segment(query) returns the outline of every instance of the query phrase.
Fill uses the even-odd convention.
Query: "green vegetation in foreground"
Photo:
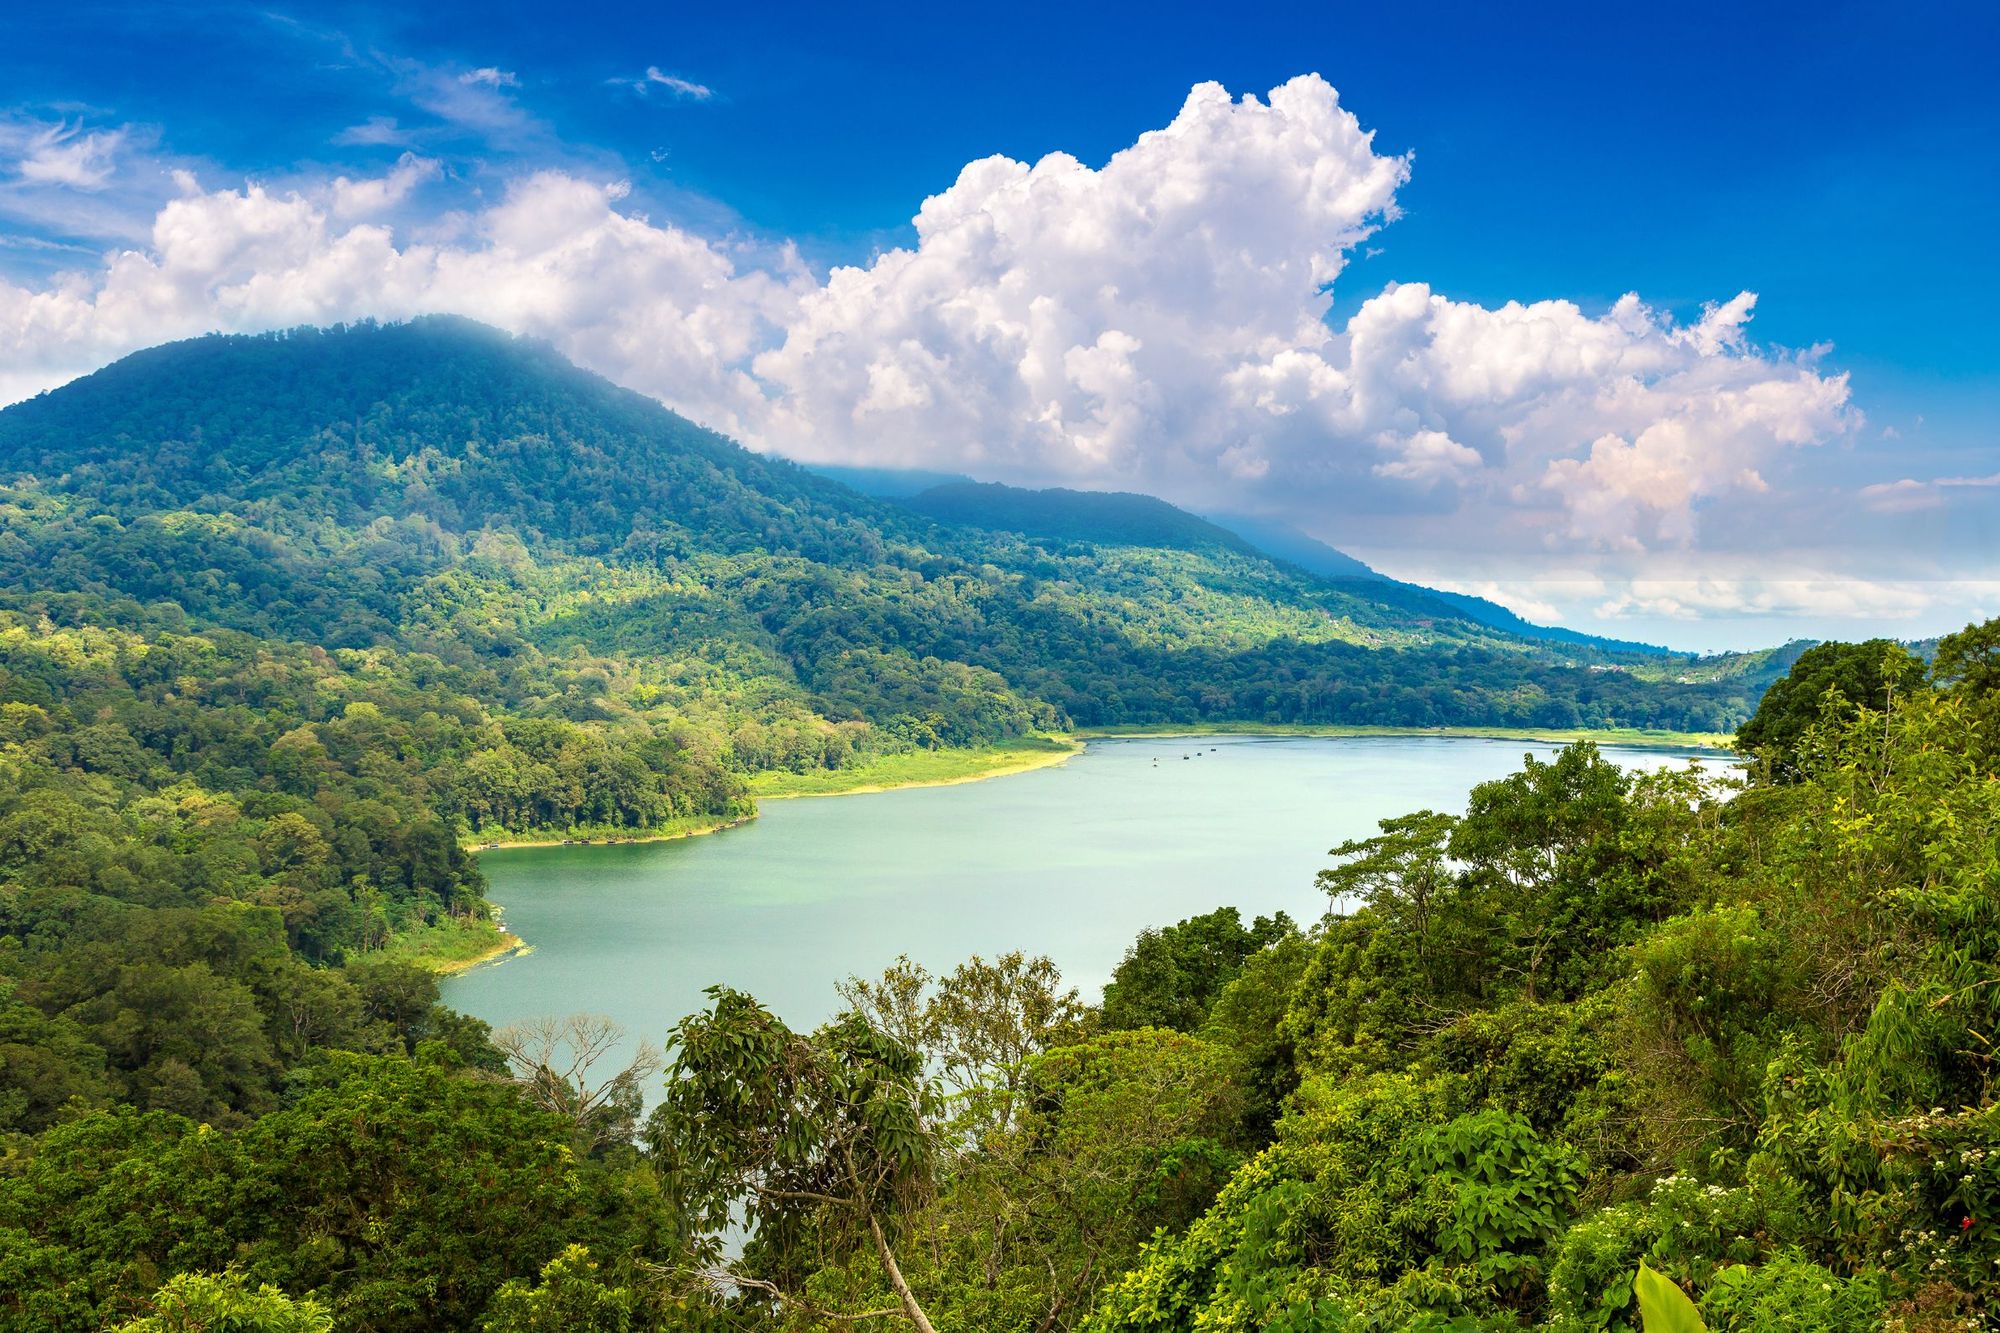
[[[309,967],[283,944],[289,873],[330,862],[286,803],[143,795],[90,818],[40,799],[0,818],[1,909],[36,926],[1,953],[0,1333],[228,1327],[261,1333],[800,1333],[869,1320],[943,1333],[1644,1333],[1707,1327],[1719,1333],[1970,1333],[2000,1299],[2000,1105],[1991,1040],[2000,1017],[2000,620],[1944,639],[1930,668],[1891,644],[1816,649],[1755,719],[1746,788],[1725,795],[1689,766],[1630,774],[1583,742],[1472,790],[1464,814],[1413,811],[1334,849],[1320,880],[1333,910],[1307,926],[1223,909],[1141,934],[1094,1006],[1042,959],[1007,952],[935,974],[908,960],[838,987],[843,1011],[807,1033],[727,987],[671,1030],[670,1059],[586,1015],[493,1032],[437,1007],[435,978],[378,948],[341,966]],[[105,911],[77,883],[137,892],[261,857],[260,906],[228,902]],[[62,758],[33,713],[14,708],[4,770],[43,798]],[[476,953],[478,928],[425,923],[388,949]],[[77,746],[92,766],[135,756],[98,733]],[[421,877],[400,894],[418,921],[437,881]]]
[[[1467,726],[1426,727],[1223,722],[1188,725],[1167,723],[1076,729],[1077,740],[1114,739],[1123,737],[1224,735],[1319,736],[1442,736],[1567,743],[1586,741],[1598,744],[1697,749],[1727,751],[1735,746],[1731,733],[1634,728],[1563,729]]]
[[[440,976],[454,974],[526,947],[523,941],[494,921],[483,919],[445,919],[432,924],[415,927],[398,934],[375,956],[384,961],[417,967]]]
[[[769,771],[755,775],[748,783],[752,794],[761,799],[835,795],[916,786],[947,785],[1020,772],[1057,763],[1081,750],[1077,743],[1064,737],[1033,737],[994,746],[909,752],[880,757],[851,768],[800,773]]]

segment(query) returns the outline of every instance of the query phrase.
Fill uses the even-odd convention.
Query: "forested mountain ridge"
[[[886,729],[885,743],[967,743],[1069,718],[1080,723],[1229,720],[1726,728],[1747,712],[1759,680],[1681,687],[1656,663],[1544,646],[1479,625],[1446,605],[1315,578],[1205,526],[1217,542],[1066,541],[936,522],[734,445],[531,345],[461,321],[441,319],[260,337],[199,339],[138,354],[63,389],[0,413],[0,468],[11,479],[0,542],[0,585],[15,603],[63,595],[175,604],[197,625],[215,624],[332,648],[392,644],[455,659],[509,660],[522,652],[608,651],[790,700],[825,719]],[[966,694],[1012,699],[995,712],[959,708]]]

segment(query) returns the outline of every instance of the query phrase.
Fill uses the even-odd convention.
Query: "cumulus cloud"
[[[1217,84],[1196,87],[1175,119],[1094,169],[1060,152],[1031,165],[998,156],[973,163],[916,214],[916,248],[890,250],[865,268],[839,268],[806,301],[783,343],[755,363],[778,397],[767,440],[806,457],[949,463],[1027,475],[1128,480],[1168,470],[1257,472],[1254,457],[1226,458],[1235,437],[1220,388],[1239,365],[1291,348],[1324,344],[1325,290],[1343,268],[1348,250],[1395,214],[1395,192],[1409,174],[1407,159],[1383,156],[1325,82],[1311,75],[1238,103]]]
[[[319,191],[279,193],[260,186],[186,195],[160,210],[147,247],[114,253],[96,275],[70,275],[38,290],[0,282],[0,394],[11,401],[144,345],[216,329],[256,330],[367,317],[396,318],[437,311],[459,313],[551,340],[568,353],[723,429],[744,431],[761,406],[761,395],[741,367],[791,315],[801,277],[794,260],[772,271],[742,269],[721,245],[619,211],[623,189],[548,171],[518,181],[501,202],[464,220],[464,233],[450,243],[398,242],[391,228],[367,218],[435,173],[435,164],[407,156],[387,175],[371,180],[337,180]]]
[[[1240,102],[1212,83],[1195,89],[1174,121],[1094,170],[1061,153],[1031,165],[997,157],[974,163],[916,215],[917,244],[832,273],[778,347],[755,362],[777,399],[764,437],[776,448],[815,458],[945,466],[1030,480],[1075,479],[1197,497],[1332,502],[1360,488],[1450,491],[1503,509],[1551,511],[1542,534],[1553,543],[1628,550],[1693,543],[1700,509],[1721,496],[1759,492],[1770,461],[1853,428],[1846,378],[1820,372],[1814,354],[1778,355],[1754,347],[1745,332],[1757,298],[1746,291],[1681,325],[1628,296],[1597,318],[1561,300],[1488,308],[1445,298],[1421,283],[1394,285],[1364,303],[1340,331],[1327,327],[1331,285],[1355,247],[1393,217],[1410,161],[1382,154],[1327,83],[1310,75]]]
[[[1387,285],[1334,328],[1331,290],[1357,249],[1396,218],[1411,159],[1383,152],[1326,81],[1308,74],[1259,97],[1198,85],[1171,121],[1094,167],[1059,152],[1031,164],[997,156],[973,162],[916,212],[914,242],[813,281],[787,247],[758,253],[643,217],[617,186],[550,169],[519,176],[501,199],[425,219],[409,215],[442,190],[440,162],[406,152],[392,169],[296,186],[185,192],[158,209],[144,241],[49,283],[0,286],[0,393],[17,397],[145,344],[197,332],[450,310],[547,338],[582,362],[758,446],[807,459],[941,468],[1001,479],[1145,490],[1205,506],[1307,518],[1395,513],[1422,516],[1495,547],[1638,553],[1697,548],[1705,510],[1756,500],[1801,452],[1857,429],[1847,378],[1824,369],[1822,352],[1765,349],[1749,336],[1757,297],[1745,291],[1681,321],[1628,295],[1598,314],[1561,300],[1486,306],[1450,299],[1420,282]],[[502,137],[540,135],[506,71],[388,61],[404,96],[441,119]],[[711,90],[654,67],[632,85],[699,99]],[[345,133],[350,144],[401,144],[407,131],[383,117]]]

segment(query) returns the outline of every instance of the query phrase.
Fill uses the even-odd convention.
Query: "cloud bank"
[[[1213,509],[1268,512],[1325,532],[1349,517],[1396,515],[1412,533],[1477,532],[1490,550],[1602,555],[1613,564],[1701,548],[1706,513],[1757,502],[1800,453],[1851,436],[1861,421],[1846,376],[1824,368],[1824,349],[1771,350],[1749,337],[1755,294],[1730,295],[1683,323],[1629,294],[1597,315],[1564,300],[1484,306],[1447,297],[1421,282],[1390,283],[1335,327],[1332,294],[1357,247],[1395,221],[1412,160],[1383,153],[1326,81],[1308,74],[1257,98],[1199,84],[1173,119],[1095,168],[1059,152],[1031,164],[996,156],[973,162],[916,212],[913,243],[816,279],[789,248],[701,234],[647,217],[617,183],[550,168],[518,174],[497,197],[440,208],[450,169],[410,150],[378,173],[204,190],[186,173],[140,243],[43,282],[0,283],[0,399],[20,398],[145,345],[194,333],[450,311],[548,339],[576,360],[753,445],[804,459],[959,470],[997,479],[1144,490]],[[0,141],[13,190],[70,197],[104,188],[115,168],[121,131],[65,125]],[[404,71],[415,102],[512,133],[526,116],[509,101],[516,76],[484,67],[456,74]],[[1730,600],[1756,611],[1769,591],[1708,582],[1599,596],[1597,614],[1673,614]],[[1892,483],[1854,502],[1890,514],[1933,503],[1948,481]],[[393,117],[345,133],[348,144],[399,145]],[[697,99],[708,89],[649,69],[645,83]]]

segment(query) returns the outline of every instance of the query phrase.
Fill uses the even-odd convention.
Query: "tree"
[[[1458,820],[1431,810],[1379,821],[1380,834],[1370,838],[1350,840],[1329,851],[1337,863],[1318,873],[1317,882],[1338,912],[1346,901],[1358,898],[1386,925],[1405,935],[1420,975],[1433,995],[1444,991],[1446,962],[1458,963],[1446,939],[1464,924],[1444,909],[1455,887],[1455,876],[1446,851]]]
[[[851,976],[836,987],[843,1000],[879,1031],[927,1056],[964,1109],[974,1110],[1002,1128],[1011,1120],[1022,1067],[1029,1058],[1083,1035],[1088,1015],[1074,988],[1063,988],[1060,971],[1050,959],[1011,951],[989,962],[976,955],[940,978],[903,956],[875,982]]]
[[[498,1289],[481,1323],[481,1333],[630,1333],[637,1299],[627,1287],[608,1285],[586,1246],[570,1245],[541,1269],[539,1283],[532,1286],[516,1278]]]
[[[662,1053],[641,1042],[626,1063],[608,1076],[598,1073],[598,1066],[625,1041],[626,1031],[607,1016],[582,1014],[535,1020],[501,1029],[493,1034],[492,1043],[506,1057],[516,1082],[531,1105],[565,1118],[573,1127],[574,1143],[579,1155],[588,1157],[614,1145],[630,1143],[636,1131],[643,1101],[643,1084],[663,1067]]]
[[[1754,713],[1737,731],[1736,748],[1757,760],[1769,781],[1782,784],[1802,780],[1815,758],[1801,749],[1810,729],[1825,718],[1848,719],[1864,708],[1880,713],[1888,710],[1895,695],[1920,687],[1925,673],[1924,663],[1893,640],[1875,639],[1860,643],[1821,643],[1802,653],[1785,677],[1771,684]]]
[[[934,1195],[941,1149],[936,1091],[925,1076],[922,1056],[851,1011],[806,1037],[793,1032],[752,997],[725,987],[711,987],[712,1006],[676,1026],[665,1098],[652,1115],[646,1136],[685,1226],[688,1265],[677,1274],[724,1296],[741,1293],[821,1318],[855,1319],[900,1313],[920,1333],[935,1333],[898,1263],[893,1245],[907,1219]],[[801,1293],[800,1284],[825,1256],[871,1243],[898,1304],[854,1313],[822,1311]],[[723,1264],[721,1240],[740,1210],[750,1232],[741,1270]]]
[[[150,1298],[151,1313],[118,1326],[118,1333],[332,1333],[333,1319],[317,1301],[292,1299],[268,1283],[251,1288],[241,1272],[232,1270],[219,1275],[189,1273],[175,1276]]]
[[[1285,913],[1258,918],[1246,929],[1236,908],[1224,907],[1162,929],[1143,931],[1116,969],[1104,992],[1103,1021],[1108,1030],[1127,1030],[1150,1026],[1191,1033],[1199,1029],[1213,1003],[1251,955],[1296,929]]]
[[[1932,681],[1965,701],[1980,732],[1979,757],[1989,769],[2000,764],[2000,618],[1994,618],[1942,638],[1932,663]]]

